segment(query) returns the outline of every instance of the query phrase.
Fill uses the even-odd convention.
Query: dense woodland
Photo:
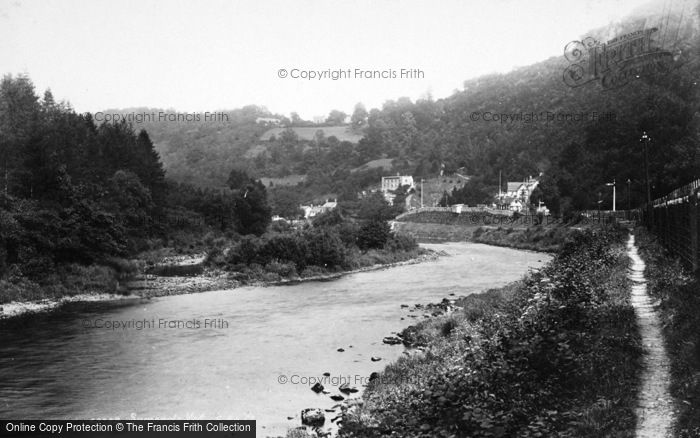
[[[180,251],[209,250],[213,240],[239,242],[242,236],[272,234],[259,241],[254,236],[242,242],[267,242],[267,249],[281,241],[295,243],[297,256],[289,258],[277,253],[275,260],[294,263],[301,270],[314,263],[322,268],[357,267],[360,251],[388,249],[389,253],[415,250],[415,243],[398,240],[389,231],[385,221],[399,213],[377,195],[345,204],[335,219],[318,218],[312,228],[298,232],[282,225],[270,228],[272,209],[266,187],[243,170],[230,168],[224,187],[211,189],[167,179],[159,156],[146,130],[135,132],[132,125],[126,122],[96,123],[91,114],[78,114],[65,103],[55,101],[49,90],[39,99],[30,79],[25,75],[8,76],[0,82],[0,235],[0,278],[4,289],[27,280],[37,287],[74,281],[77,277],[110,276],[109,272],[85,272],[81,266],[103,266],[115,274],[128,274],[137,268],[128,260],[144,252],[173,247]],[[294,196],[286,197],[284,190],[275,192],[274,205],[293,216],[300,213]],[[255,253],[248,254],[249,262],[268,264],[271,254]],[[234,251],[226,263],[236,265],[235,251],[241,244],[234,244]]]
[[[143,251],[170,246],[192,245],[195,236],[208,233],[261,234],[266,231],[271,215],[265,187],[244,173],[232,174],[229,187],[220,190],[204,189],[166,179],[162,164],[148,133],[143,130],[137,133],[126,122],[97,124],[90,114],[76,114],[67,104],[56,102],[49,90],[39,99],[29,78],[22,75],[14,77],[7,75],[0,85],[0,277],[42,279],[73,264],[86,265],[96,263],[112,267],[118,271],[127,271],[131,268],[123,259]]]

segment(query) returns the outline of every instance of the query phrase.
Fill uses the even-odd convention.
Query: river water
[[[283,435],[288,428],[300,426],[300,410],[308,407],[331,408],[335,403],[326,395],[309,390],[314,379],[324,379],[323,372],[331,373],[324,386],[333,394],[338,394],[337,385],[346,382],[361,388],[367,377],[401,355],[404,347],[384,345],[381,339],[419,320],[400,304],[435,303],[452,294],[465,295],[506,284],[550,260],[548,255],[469,243],[452,243],[424,246],[448,253],[435,261],[349,275],[336,280],[271,287],[253,287],[150,299],[138,299],[115,302],[76,304],[56,312],[28,318],[0,327],[0,418],[29,419],[183,419],[257,419],[259,437]],[[127,324],[127,328],[110,329],[108,325]],[[370,361],[371,356],[381,357],[382,361]]]

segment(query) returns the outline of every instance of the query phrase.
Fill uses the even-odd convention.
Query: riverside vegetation
[[[678,411],[676,417],[675,436],[682,438],[692,438],[700,435],[700,294],[700,280],[682,265],[679,259],[669,254],[660,244],[653,235],[641,228],[634,231],[641,255],[647,265],[645,273],[648,283],[648,291],[652,298],[658,301],[658,312],[666,341],[666,346],[671,362],[671,395],[678,401],[677,405]]]
[[[447,316],[427,320],[405,330],[403,336],[409,347],[422,347],[423,352],[404,357],[387,367],[379,378],[370,383],[364,395],[365,405],[349,410],[345,415],[340,433],[342,437],[398,436],[403,437],[525,437],[568,436],[573,437],[634,436],[636,389],[638,385],[641,349],[634,312],[629,300],[630,288],[626,274],[628,262],[623,243],[624,233],[617,230],[587,230],[575,234],[544,269],[530,273],[521,281],[504,288],[462,298],[456,305],[462,308]]]
[[[315,277],[377,265],[384,265],[414,259],[429,252],[418,247],[416,241],[410,237],[402,234],[392,233],[387,222],[380,219],[371,220],[361,224],[342,216],[336,209],[318,216],[311,225],[299,230],[291,230],[271,232],[260,237],[246,236],[231,246],[213,248],[210,252],[207,261],[211,266],[235,273],[235,279],[245,283],[260,281],[270,282]]]
[[[56,102],[48,89],[40,100],[29,77],[6,75],[0,82],[0,304],[16,301],[55,300],[68,296],[118,292],[123,283],[166,256],[208,252],[210,264],[230,270],[243,269],[239,277],[287,278],[352,269],[378,263],[397,262],[420,254],[412,239],[392,234],[386,221],[401,212],[387,204],[380,194],[345,201],[339,207],[344,213],[317,218],[313,226],[298,230],[271,223],[273,207],[280,208],[281,199],[269,199],[266,186],[242,169],[231,169],[225,187],[205,189],[167,179],[159,156],[146,130],[136,132],[127,122],[98,124],[90,113],[78,114],[65,102]],[[158,272],[182,272],[184,268],[172,269],[160,267]],[[298,203],[289,207],[291,215],[299,214]],[[201,272],[200,267],[187,267],[189,273]]]

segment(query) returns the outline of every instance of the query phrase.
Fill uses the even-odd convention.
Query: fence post
[[[692,268],[694,272],[698,270],[699,266],[698,253],[699,240],[698,242],[698,196],[700,192],[700,189],[696,189],[689,198],[689,208],[690,212],[689,217],[690,221],[691,255]]]

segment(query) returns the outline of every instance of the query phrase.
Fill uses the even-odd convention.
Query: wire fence
[[[700,178],[684,186],[677,188],[668,194],[653,201],[651,206],[644,210],[644,225],[655,234],[666,248],[674,254],[680,257],[683,262],[695,272],[699,267],[700,255],[698,249],[700,245],[698,231],[700,227],[699,207],[700,201]]]

